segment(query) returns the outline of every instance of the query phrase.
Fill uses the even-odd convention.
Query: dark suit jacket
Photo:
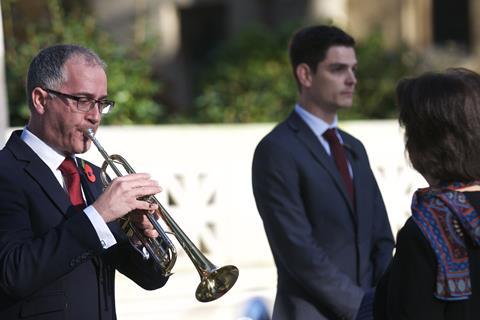
[[[447,302],[435,298],[433,294],[436,287],[437,265],[437,259],[432,247],[412,218],[410,218],[399,232],[397,238],[397,244],[394,258],[378,285],[375,297],[374,310],[375,320],[421,320],[425,319],[446,320],[480,320],[480,247],[473,245],[472,241],[466,241],[469,263],[472,294],[468,300],[451,301]],[[468,200],[479,213],[480,211],[480,192],[464,192]]]
[[[326,152],[316,136],[301,118],[294,111],[285,121],[281,123],[260,142],[255,152],[253,163],[253,189],[258,209],[262,219],[278,271],[278,282],[273,314],[273,319],[354,319],[366,288],[374,287],[390,260],[393,247],[393,238],[382,198],[370,167],[365,150],[360,141],[340,130],[353,172],[356,204],[351,205],[340,175],[333,160]]]
[[[24,319],[35,320],[76,319],[80,320],[105,319],[115,319],[114,284],[115,269],[125,274],[145,289],[154,289],[163,286],[166,280],[151,261],[146,261],[131,247],[117,222],[108,224],[118,243],[106,250],[103,249],[95,231],[87,216],[71,206],[68,196],[46,164],[20,139],[20,131],[16,131],[11,136],[4,149],[0,151],[0,319]],[[99,169],[91,164],[97,179],[95,183],[89,182],[81,171],[82,186],[89,205],[102,193]]]

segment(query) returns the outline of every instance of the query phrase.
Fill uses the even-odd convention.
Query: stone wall
[[[249,299],[260,296],[271,309],[276,284],[276,272],[271,254],[253,198],[251,184],[251,163],[254,150],[259,140],[273,128],[273,124],[250,124],[246,125],[206,125],[103,127],[98,131],[97,137],[109,154],[118,153],[125,157],[137,172],[149,172],[165,189],[158,197],[186,234],[205,251],[206,256],[216,265],[235,264],[240,270],[240,277],[234,288],[225,296],[214,302],[203,304],[195,300],[194,293],[199,281],[199,277],[189,259],[178,244],[179,257],[172,276],[165,288],[151,292],[145,291],[119,274],[117,283],[118,319],[156,319],[160,317],[167,319],[239,319]],[[365,121],[341,122],[340,126],[364,142],[371,164],[385,200],[394,234],[401,227],[408,216],[412,192],[417,188],[426,186],[426,182],[406,164],[403,148],[403,137],[396,121]],[[98,164],[104,160],[93,146],[84,157]]]

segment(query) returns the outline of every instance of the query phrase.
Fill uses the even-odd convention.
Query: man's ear
[[[32,91],[31,95],[33,107],[34,111],[35,111],[39,114],[41,114],[45,113],[46,107],[45,109],[46,103],[47,98],[48,100],[48,93],[39,87],[35,87]]]
[[[310,87],[312,82],[312,73],[310,68],[306,63],[302,63],[297,66],[295,70],[297,78],[302,87]]]

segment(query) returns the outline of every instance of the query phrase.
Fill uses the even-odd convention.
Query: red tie
[[[71,157],[67,157],[62,163],[59,167],[60,172],[61,171],[66,183],[69,196],[71,202],[74,206],[82,209],[85,208],[85,204],[83,198],[81,190],[80,180],[80,176],[76,166],[75,162]]]
[[[335,161],[337,167],[341,175],[345,185],[352,204],[354,204],[354,191],[353,182],[348,169],[348,165],[345,151],[338,138],[336,134],[335,129],[331,128],[326,131],[323,135],[329,144],[332,155]]]

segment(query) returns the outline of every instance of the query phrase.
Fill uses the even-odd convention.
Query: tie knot
[[[75,162],[72,158],[68,157],[60,164],[59,169],[62,173],[64,175],[73,175],[78,174],[78,172],[77,167]]]
[[[337,137],[335,128],[330,128],[325,131],[323,135],[326,140],[330,143],[334,142],[338,142],[338,137]]]

